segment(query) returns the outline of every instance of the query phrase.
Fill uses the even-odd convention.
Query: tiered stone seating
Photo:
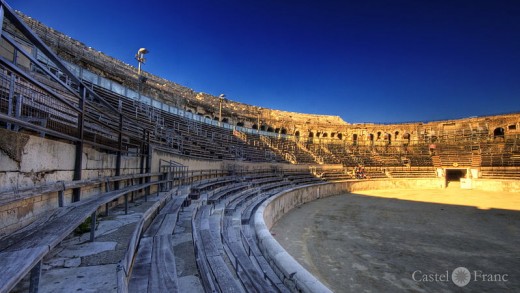
[[[481,172],[480,177],[486,179],[504,179],[519,180],[520,178],[520,168],[518,167],[482,167],[480,171]]]
[[[196,253],[200,279],[206,291],[213,292],[247,292],[253,290],[257,292],[291,292],[273,270],[258,248],[255,234],[251,229],[253,212],[262,201],[282,190],[296,185],[320,183],[311,174],[300,171],[275,174],[259,173],[241,176],[241,180],[234,180],[230,176],[200,181],[195,185],[200,197],[191,202],[195,206],[192,223],[192,232]],[[164,208],[144,234],[137,252],[135,268],[130,279],[129,288],[131,292],[151,292],[151,288],[164,288],[169,284],[177,289],[176,279],[172,278],[174,263],[164,264],[169,259],[174,259],[175,251],[171,250],[172,245],[168,244],[178,209],[183,201],[179,199]],[[172,257],[164,259],[153,258],[154,250],[160,251],[164,247]],[[159,272],[155,270],[155,277],[151,277],[150,272],[154,267],[163,269]]]
[[[275,149],[282,153],[289,153],[293,155],[296,159],[297,163],[304,164],[316,163],[315,158],[311,155],[309,151],[303,150],[301,146],[298,145],[295,141],[281,137],[279,138],[269,137],[271,148]]]

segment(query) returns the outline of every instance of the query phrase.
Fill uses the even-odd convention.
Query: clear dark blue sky
[[[141,46],[150,50],[144,70],[195,90],[215,95],[226,94],[229,99],[263,107],[306,113],[338,115],[348,122],[392,122],[423,121],[495,114],[520,111],[520,0],[488,0],[393,0],[389,1],[291,0],[174,0],[166,1],[100,0],[80,1],[58,0],[7,1],[14,8],[106,54],[135,66],[134,55]]]

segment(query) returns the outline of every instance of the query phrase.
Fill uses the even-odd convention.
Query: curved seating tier
[[[319,183],[323,181],[307,172],[287,172],[285,173],[261,173],[242,176],[229,176],[201,181],[193,185],[188,193],[191,198],[190,211],[186,208],[186,212],[191,212],[191,232],[200,283],[206,292],[290,292],[265,259],[257,246],[256,236],[252,229],[252,216],[256,208],[267,198],[287,188],[298,185]],[[165,264],[164,260],[153,257],[157,251],[166,251],[166,256],[176,254],[169,242],[173,233],[176,216],[168,217],[168,212],[161,212],[142,236],[128,288],[136,292],[153,292],[151,283],[160,284],[173,290],[178,287],[178,283],[173,277],[175,263]],[[163,271],[153,270],[163,281],[157,281],[152,278],[152,270],[155,266]],[[165,233],[157,233],[156,231],[168,231]],[[175,206],[179,207],[180,198]],[[171,256],[165,259],[176,259]]]

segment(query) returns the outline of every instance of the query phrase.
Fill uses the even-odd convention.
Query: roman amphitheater
[[[349,123],[336,116],[306,114],[264,108],[201,93],[123,63],[13,10],[2,0],[3,16],[0,58],[0,292],[360,292],[449,292],[457,290],[500,292],[520,291],[520,198],[520,113],[437,121],[389,124]]]

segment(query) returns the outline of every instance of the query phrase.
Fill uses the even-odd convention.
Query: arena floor
[[[518,193],[476,191],[450,187],[443,190],[381,190],[330,197],[306,204],[289,212],[271,230],[274,236],[287,251],[308,270],[335,292],[486,292],[520,292],[520,197]]]

